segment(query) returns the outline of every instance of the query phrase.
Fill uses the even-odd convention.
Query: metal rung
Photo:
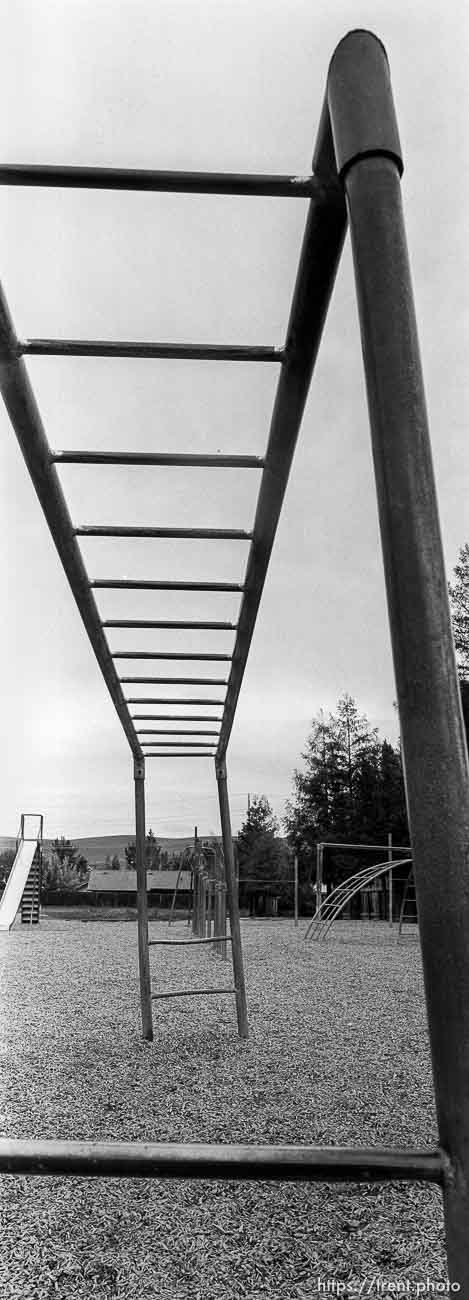
[[[211,944],[219,942],[232,942],[231,935],[221,935],[211,938],[188,939],[180,940],[148,940],[148,946],[194,946],[204,944]],[[225,990],[228,991],[235,991],[233,990]]]
[[[146,728],[147,729],[137,729],[137,734],[139,737],[148,736],[210,736],[217,736],[220,732],[207,729],[202,730],[192,729],[182,729],[182,730]],[[146,743],[154,743],[152,742],[143,742]]]
[[[238,991],[233,987],[214,988],[210,988],[187,990],[177,990],[170,992],[166,992],[152,995],[152,1000],[160,1000],[175,997],[197,996],[213,994],[234,994]]]
[[[323,183],[313,175],[286,175],[204,172],[76,166],[24,164],[8,164],[0,166],[0,185],[97,189],[142,192],[156,192],[312,198],[323,190]]]
[[[223,707],[225,701],[200,698],[176,698],[172,699],[167,697],[137,697],[126,700],[126,704],[137,705],[164,705],[168,706],[183,705],[212,706]]]
[[[111,658],[115,659],[166,660],[176,661],[180,660],[208,662],[212,661],[221,662],[232,662],[232,656],[228,654],[212,653],[166,652],[158,652],[134,651],[120,651],[112,652]]]
[[[285,355],[284,349],[260,346],[195,344],[184,344],[99,340],[33,339],[18,342],[17,356],[59,356],[190,360],[227,361],[283,363]]]
[[[173,749],[213,749],[214,740],[148,740],[142,742],[142,748],[145,749],[147,745],[154,745],[156,750],[161,747],[163,749]],[[182,732],[181,736],[190,736],[192,732]],[[177,736],[178,732],[169,732],[165,734]],[[201,732],[200,735],[205,736],[208,732]],[[164,737],[164,731],[159,734]],[[197,736],[196,731],[193,736]]]
[[[208,715],[145,715],[131,715],[133,721],[141,720],[152,721],[162,721],[164,720],[173,722],[190,721],[200,721],[221,722],[221,718]]]
[[[165,453],[145,452],[117,452],[66,450],[52,450],[50,463],[84,465],[155,466],[222,468],[251,468],[261,470],[265,463],[264,458],[252,455],[208,454]]]
[[[94,579],[89,582],[90,588],[101,589],[144,590],[203,591],[243,593],[245,584],[240,583],[210,582],[139,580],[117,579]]]
[[[250,541],[254,535],[250,531],[230,529],[207,529],[161,528],[129,526],[100,526],[82,525],[74,529],[74,536],[147,538],[166,539],[233,540]]]
[[[187,684],[210,685],[227,685],[226,679],[190,678],[148,677],[133,677],[123,677],[119,679],[121,683],[138,683],[140,682],[150,684],[175,684],[180,685]],[[131,700],[126,703],[141,702]]]
[[[108,628],[137,628],[165,630],[210,630],[235,631],[237,627],[236,623],[225,621],[196,621],[178,620],[174,621],[154,620],[133,620],[109,619],[103,621],[102,626]]]
[[[215,752],[214,750],[209,753],[166,753],[168,752],[160,753],[145,753],[144,755],[145,759],[155,758],[172,759],[182,757],[191,759],[194,758],[202,758],[215,757]]]
[[[442,1185],[446,1182],[448,1159],[440,1148],[354,1148],[289,1145],[231,1144],[194,1144],[123,1142],[82,1142],[74,1140],[32,1140],[1,1138],[0,1143],[0,1172],[10,1174],[98,1176],[262,1180],[382,1182],[397,1181],[430,1181]]]

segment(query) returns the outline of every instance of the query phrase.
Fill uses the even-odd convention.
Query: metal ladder
[[[399,928],[398,933],[400,938],[404,924],[409,924],[418,925],[418,918],[417,899],[414,874],[412,864],[405,883],[400,911],[399,920]]]
[[[148,939],[148,947],[185,948],[200,948],[210,944],[215,955],[227,959],[227,943],[231,944],[234,982],[232,986],[211,986],[183,989],[170,989],[151,994],[151,1001],[190,997],[230,994],[235,994],[239,1024],[244,1012],[243,990],[243,968],[236,953],[231,933],[226,931],[226,900],[227,892],[222,851],[219,846],[203,850],[196,838],[193,865],[193,899],[190,937],[176,938]],[[169,927],[177,891],[177,887],[181,872],[179,871],[168,922]],[[210,866],[209,857],[213,860]],[[237,896],[235,902],[237,908]]]

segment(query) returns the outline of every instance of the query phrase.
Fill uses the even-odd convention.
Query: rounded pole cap
[[[335,49],[329,68],[327,87],[327,97],[337,169],[342,176],[352,164],[362,158],[375,155],[383,155],[393,159],[401,176],[403,169],[403,160],[393,100],[388,59],[383,45],[373,33],[365,30],[354,30],[347,34]]]

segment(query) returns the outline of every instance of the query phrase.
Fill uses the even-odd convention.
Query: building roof
[[[87,888],[88,892],[110,893],[125,892],[137,892],[137,876],[135,870],[126,869],[114,870],[110,869],[106,870],[91,868]],[[178,871],[172,870],[163,871],[153,870],[147,870],[147,891],[174,892],[178,878]],[[183,869],[179,879],[178,892],[190,890],[191,884],[191,872]]]

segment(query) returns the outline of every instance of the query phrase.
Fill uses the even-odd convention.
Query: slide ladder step
[[[40,910],[40,894],[41,872],[40,863],[35,856],[32,863],[29,874],[24,887],[21,902],[21,920],[22,924],[36,924],[39,922]]]

